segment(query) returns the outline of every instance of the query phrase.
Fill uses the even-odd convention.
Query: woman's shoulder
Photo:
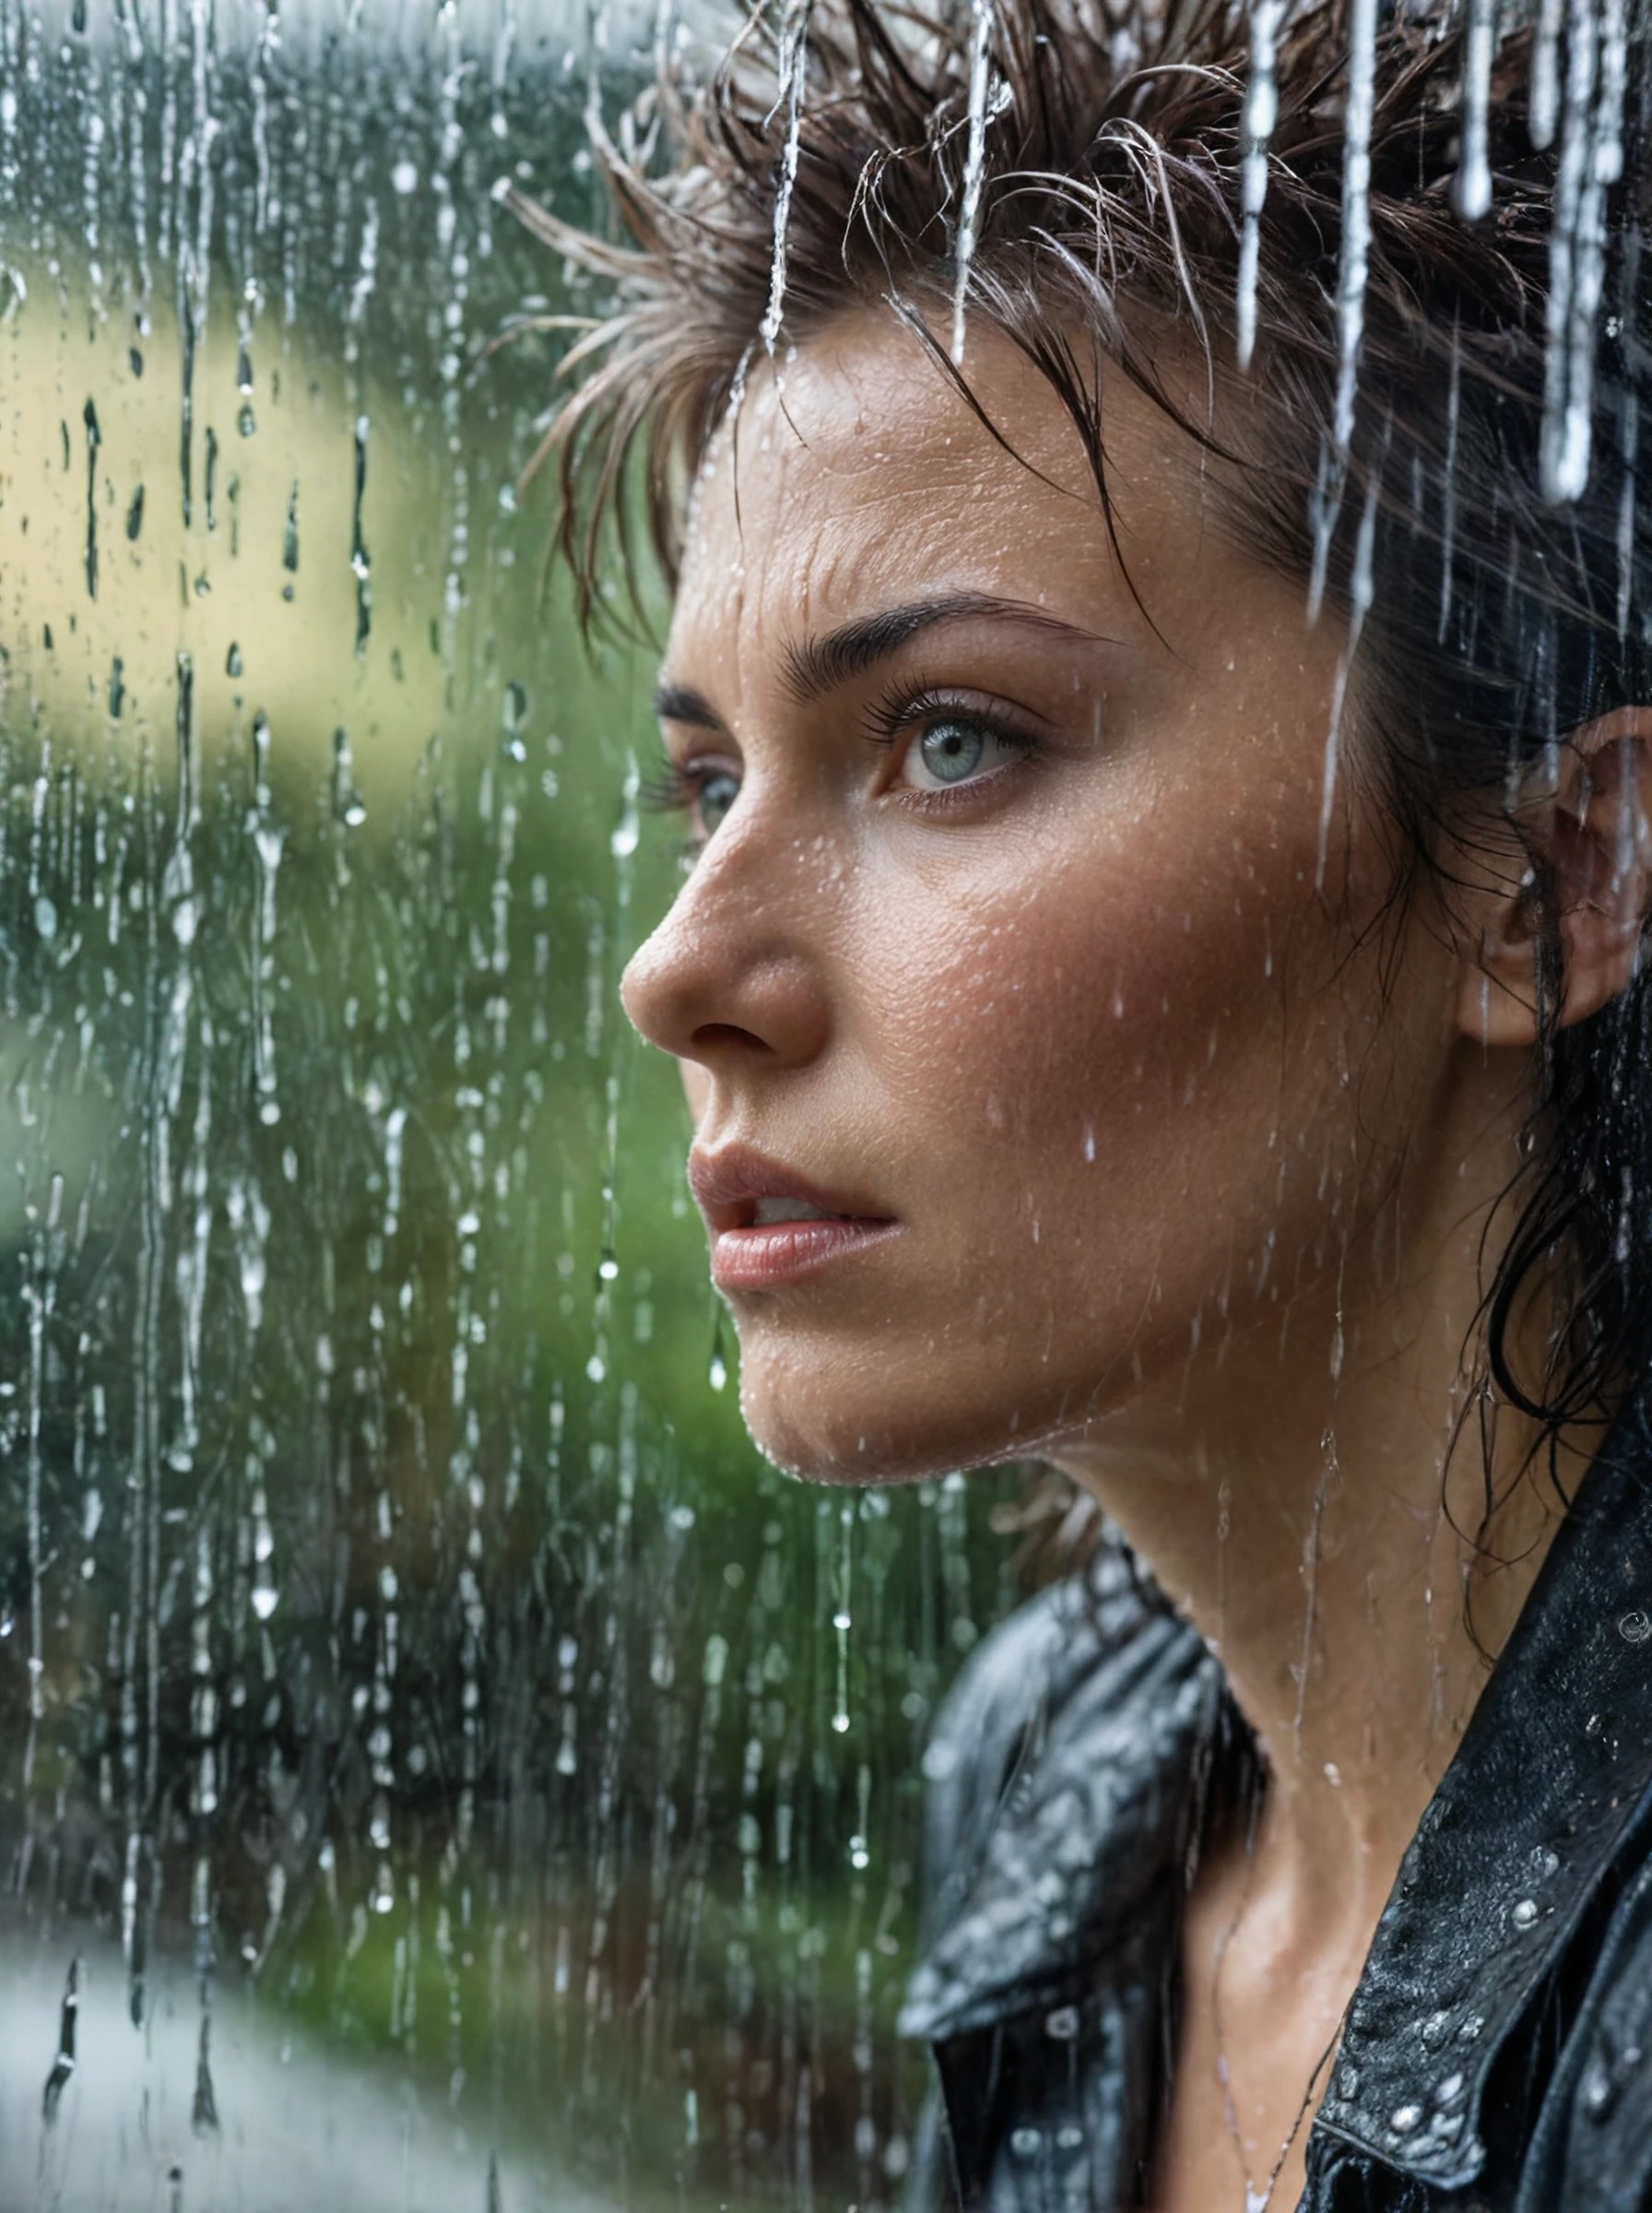
[[[1528,2157],[1521,2207],[1558,2207],[1564,2213],[1652,2203],[1652,1840],[1644,1823],[1641,1864],[1611,1915]]]
[[[1347,2015],[1337,2066],[1318,2116],[1328,2177],[1350,2159],[1367,2170],[1379,2164],[1438,2191],[1482,2190],[1517,2213],[1585,2213],[1585,2208],[1652,2202],[1652,1442],[1644,1402],[1631,1408],[1593,1464],[1404,1860]],[[1334,2194],[1309,2197],[1315,2207],[1342,2203]]]
[[[1185,1822],[1188,1777],[1224,1695],[1221,1669],[1198,1634],[1171,1610],[1120,1544],[1107,1544],[1083,1569],[1038,1592],[989,1635],[972,1655],[938,1712],[926,1756],[926,1943],[903,2016],[903,2031],[936,2041],[1051,2003],[1105,1948],[1106,1934],[1158,1879]]]

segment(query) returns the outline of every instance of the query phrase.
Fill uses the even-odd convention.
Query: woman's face
[[[712,1229],[713,1271],[739,1330],[744,1410],[758,1442],[783,1466],[846,1478],[914,1474],[1044,1449],[1281,1370],[1294,1341],[1323,1373],[1334,1318],[1361,1298],[1360,1231],[1405,1172],[1400,1142],[1427,1124],[1451,1047],[1455,969],[1448,949],[1415,919],[1376,929],[1392,862],[1349,787],[1363,749],[1351,705],[1328,814],[1324,780],[1343,626],[1306,623],[1304,589],[1249,561],[1223,531],[1195,445],[1116,374],[1103,391],[1116,551],[1074,431],[1044,383],[997,335],[972,330],[968,374],[1008,453],[898,325],[869,316],[843,325],[752,384],[700,482],[659,700],[666,741],[705,840],[673,909],[628,969],[624,1002],[642,1032],[683,1060],[697,1128],[690,1173]]]

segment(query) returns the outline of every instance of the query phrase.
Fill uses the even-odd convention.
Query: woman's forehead
[[[1213,584],[1231,589],[1240,562],[1212,521],[1212,483],[1196,443],[1120,372],[1108,378],[1102,404],[1111,527],[1079,431],[1049,384],[1011,341],[983,321],[970,332],[963,364],[967,397],[917,337],[891,316],[865,314],[834,327],[776,363],[758,366],[709,447],[690,512],[668,665],[727,650],[745,655],[767,638],[830,628],[915,595],[975,592],[1010,596],[1078,623],[1154,632],[1162,620],[1184,622]]]

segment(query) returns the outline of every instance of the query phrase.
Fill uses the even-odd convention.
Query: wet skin
[[[736,1296],[746,1414],[765,1450],[808,1473],[889,1478],[1055,1444],[1172,1376],[1180,1394],[1194,1331],[1230,1339],[1305,1295],[1341,1261],[1335,1227],[1393,1167],[1355,1130],[1360,1103],[1409,1128],[1425,1112],[1454,1012],[1451,961],[1420,932],[1417,984],[1400,1021],[1380,1019],[1374,974],[1336,976],[1354,937],[1316,893],[1322,763],[1339,644],[1333,625],[1305,633],[1301,586],[1268,577],[1210,529],[1189,467],[1149,409],[1120,392],[1111,445],[1131,580],[1173,650],[1157,640],[1113,559],[1075,441],[1032,375],[995,361],[997,414],[1048,484],[995,447],[909,345],[807,353],[787,372],[784,416],[771,383],[748,396],[734,468],[725,448],[702,491],[662,686],[671,752],[694,779],[738,775],[740,791],[666,922],[631,965],[625,1000],[644,1033],[703,1071],[697,1150],[750,1144],[900,1231],[796,1289]],[[926,625],[861,674],[802,696],[796,662],[807,644],[897,607],[1000,601]],[[926,692],[990,724],[979,775],[933,791],[914,741],[925,716],[900,709]],[[1366,921],[1386,884],[1386,865],[1344,853],[1339,821],[1327,891]]]
[[[1071,425],[1007,341],[975,331],[965,368],[1019,460],[990,438],[905,332],[874,315],[844,323],[752,385],[699,482],[660,695],[666,740],[706,840],[671,912],[630,965],[624,1000],[640,1030],[685,1063],[714,1265],[739,1331],[743,1409],[757,1441],[780,1463],[819,1478],[880,1481],[1038,1452],[1091,1485],[1224,1657],[1276,1784],[1256,1853],[1205,1868],[1189,1904],[1183,2061],[1157,2201],[1165,2209],[1241,2205],[1273,2166],[1350,1991],[1403,1847],[1484,1680],[1459,1604],[1473,1559],[1442,1509],[1442,1476],[1479,1290],[1478,1238],[1516,1161],[1530,1025],[1508,870],[1455,907],[1389,909],[1393,869],[1356,667],[1328,807],[1326,748],[1346,632],[1238,546],[1196,446],[1119,377],[1106,385],[1103,418],[1123,573]],[[1494,1645],[1529,1584],[1547,1529],[1531,1504],[1479,1621]],[[1294,2204],[1300,2136],[1271,2199]]]

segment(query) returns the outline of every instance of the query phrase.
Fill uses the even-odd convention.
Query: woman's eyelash
[[[991,734],[1000,743],[1021,751],[1032,749],[1037,740],[1008,717],[983,708],[957,694],[938,687],[925,687],[915,692],[904,687],[891,690],[870,708],[868,736],[880,748],[890,747],[927,722],[948,717],[969,723]],[[699,802],[707,778],[716,772],[711,764],[684,764],[664,752],[638,787],[638,804],[644,811],[666,814],[691,812]]]
[[[668,755],[662,757],[652,771],[638,784],[637,803],[644,811],[667,814],[685,811],[692,807],[699,796],[700,779]]]
[[[936,687],[926,687],[914,692],[907,688],[892,689],[874,704],[870,711],[868,737],[879,749],[894,746],[902,738],[914,735],[924,724],[948,718],[983,729],[1005,746],[1023,751],[1032,750],[1039,740],[1007,715],[975,704],[968,697]]]

